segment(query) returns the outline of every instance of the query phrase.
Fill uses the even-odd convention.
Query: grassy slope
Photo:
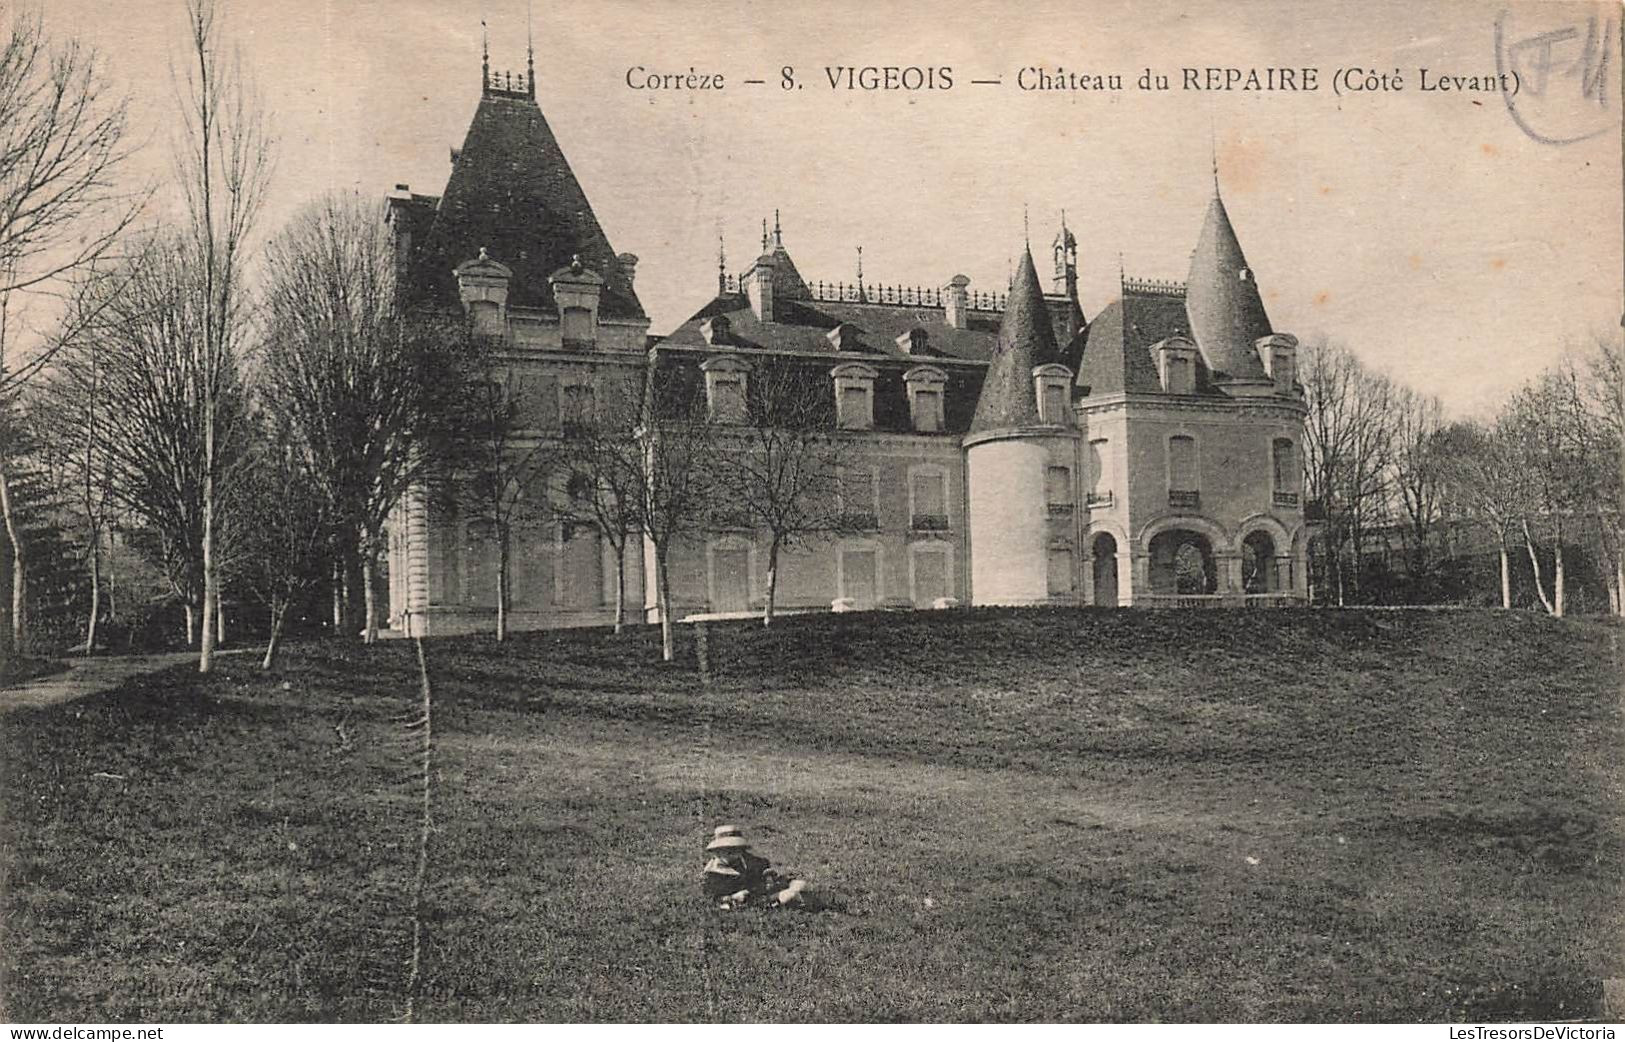
[[[803,617],[764,633],[746,624],[709,627],[704,669],[660,667],[652,634],[524,636],[503,648],[472,638],[428,646],[436,697],[437,787],[419,1014],[423,1019],[1452,1019],[1584,1015],[1594,1010],[1597,978],[1625,976],[1625,867],[1619,629],[1494,613],[1040,612]],[[408,720],[417,689],[409,646],[293,648],[284,687],[233,659],[207,684],[182,673],[73,706],[0,718],[7,1014],[17,1019],[385,1018],[399,1012],[414,837]],[[740,821],[775,863],[810,877],[820,911],[711,913],[697,897],[700,837],[718,820]]]

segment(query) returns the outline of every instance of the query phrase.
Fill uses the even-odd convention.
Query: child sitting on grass
[[[708,899],[717,901],[720,909],[729,910],[742,905],[754,898],[761,899],[772,897],[775,905],[785,905],[797,901],[805,885],[803,880],[785,878],[771,868],[769,860],[753,853],[738,826],[724,825],[718,827],[705,850],[713,855],[704,867],[704,894]]]

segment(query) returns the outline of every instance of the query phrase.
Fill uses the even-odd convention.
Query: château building
[[[980,290],[959,274],[930,289],[807,281],[792,259],[777,213],[756,258],[741,272],[659,275],[701,284],[709,300],[667,336],[653,338],[635,288],[637,256],[613,250],[535,99],[533,72],[499,79],[486,68],[478,106],[443,193],[426,197],[399,185],[388,210],[405,283],[416,305],[463,309],[476,329],[497,338],[526,441],[560,438],[567,423],[629,387],[686,387],[713,424],[737,423],[756,374],[791,366],[809,396],[826,396],[841,529],[791,548],[778,563],[777,605],[784,610],[928,608],[958,604],[1143,606],[1302,600],[1308,571],[1301,493],[1302,391],[1295,378],[1296,340],[1274,331],[1216,183],[1184,284],[1120,278],[1120,295],[1088,319],[1078,297],[1078,243],[1064,221],[1052,244],[1047,292],[1028,247],[1004,291]],[[497,547],[489,523],[419,492],[400,503],[392,521],[388,568],[392,627],[422,634],[486,629],[495,610]],[[511,533],[510,626],[522,628],[604,624],[612,615],[618,562],[602,532],[562,508],[570,475],[543,475]],[[675,543],[669,562],[673,615],[760,611],[765,594],[765,539],[722,503]],[[624,550],[628,617],[657,618],[652,554],[634,538]]]

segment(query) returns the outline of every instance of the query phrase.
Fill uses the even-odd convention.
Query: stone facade
[[[935,290],[807,282],[796,269],[776,218],[757,258],[737,276],[719,262],[713,298],[668,336],[653,339],[633,286],[637,257],[613,252],[522,77],[520,89],[488,85],[443,196],[396,192],[390,209],[402,266],[417,303],[461,309],[478,330],[501,338],[506,378],[525,420],[518,450],[560,436],[572,413],[622,393],[628,382],[678,380],[707,396],[713,417],[767,363],[798,366],[806,394],[830,401],[829,441],[841,461],[836,491],[844,530],[800,541],[780,556],[776,603],[783,612],[989,604],[1164,605],[1278,603],[1306,595],[1306,541],[1301,497],[1303,397],[1295,378],[1296,341],[1273,330],[1217,189],[1184,284],[1121,279],[1121,294],[1089,321],[1077,299],[1077,240],[1064,224],[1053,244],[1050,292],[1042,291],[1029,250],[1006,292],[977,291],[962,274]],[[399,505],[390,532],[391,625],[404,632],[439,633],[489,628],[494,614],[496,552],[489,528],[419,491]],[[613,613],[616,561],[601,532],[543,508],[523,511],[513,527],[510,627],[519,629],[608,623]],[[727,521],[726,504],[676,541],[669,562],[674,615],[754,613],[764,607],[767,536]],[[633,540],[624,558],[628,618],[658,619],[652,551]],[[568,474],[541,474],[527,502],[563,507]]]

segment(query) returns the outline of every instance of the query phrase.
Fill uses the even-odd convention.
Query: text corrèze
[[[1519,93],[1518,73],[1493,70],[1442,70],[1426,67],[1409,69],[1347,66],[1328,71],[1316,66],[1284,67],[1199,66],[1167,71],[1146,68],[1132,73],[1051,65],[1025,65],[1008,74],[992,71],[972,76],[960,75],[953,66],[915,64],[880,66],[825,65],[808,75],[790,65],[781,66],[776,77],[747,78],[731,82],[797,92],[809,85],[834,91],[894,92],[949,91],[968,83],[981,87],[1010,85],[1024,93],[1141,91],[1314,93],[1330,88],[1338,96],[1415,91],[1430,94],[1486,93],[1490,92]],[[625,85],[632,90],[658,92],[702,92],[726,90],[731,81],[725,72],[694,67],[667,69],[634,64],[625,71]]]

